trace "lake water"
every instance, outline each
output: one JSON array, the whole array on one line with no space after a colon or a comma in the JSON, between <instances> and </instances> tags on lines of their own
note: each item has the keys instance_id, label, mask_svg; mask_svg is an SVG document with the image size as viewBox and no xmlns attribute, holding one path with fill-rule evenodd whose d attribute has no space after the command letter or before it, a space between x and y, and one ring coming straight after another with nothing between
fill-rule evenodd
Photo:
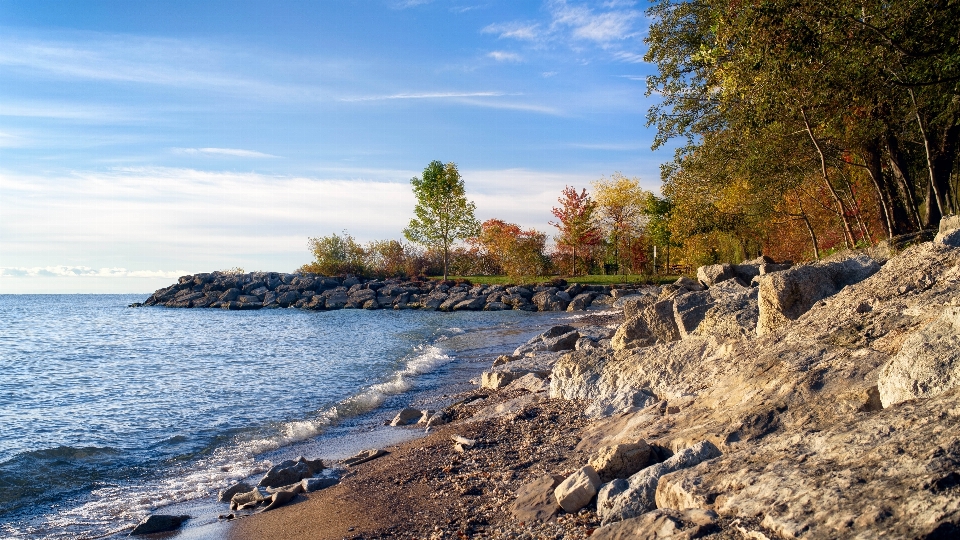
<instances>
[{"instance_id":1,"label":"lake water","mask_svg":"<svg viewBox=\"0 0 960 540\"><path fill-rule=\"evenodd\" d=\"M173 503L209 499L224 486L262 471L275 460L306 449L324 453L307 457L339 458L355 449L347 441L362 439L408 403L432 403L489 367L492 356L506 352L565 315L519 312L441 312L347 310L319 312L292 310L228 311L204 309L126 308L147 295L0 295L0 538L95 538L124 531L150 512ZM412 431L394 427L396 437L408 437Z\"/></svg>"}]
</instances>

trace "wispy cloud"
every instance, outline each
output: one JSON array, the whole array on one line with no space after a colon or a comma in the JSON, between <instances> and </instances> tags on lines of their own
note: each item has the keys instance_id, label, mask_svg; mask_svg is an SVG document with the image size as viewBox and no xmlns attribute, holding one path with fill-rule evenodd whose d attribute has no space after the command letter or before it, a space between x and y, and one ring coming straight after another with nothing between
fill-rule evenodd
<instances>
[{"instance_id":1,"label":"wispy cloud","mask_svg":"<svg viewBox=\"0 0 960 540\"><path fill-rule=\"evenodd\" d=\"M385 95L353 97L341 98L341 101L350 102L416 99L441 99L464 98L489 97L500 97L508 94L501 92L424 92L420 93L402 93Z\"/></svg>"},{"instance_id":2,"label":"wispy cloud","mask_svg":"<svg viewBox=\"0 0 960 540\"><path fill-rule=\"evenodd\" d=\"M66 277L131 278L162 278L173 279L189 273L183 270L166 271L160 270L130 270L118 267L97 269L85 266L75 266L59 265L57 266L33 267L0 267L0 278Z\"/></svg>"},{"instance_id":3,"label":"wispy cloud","mask_svg":"<svg viewBox=\"0 0 960 540\"><path fill-rule=\"evenodd\" d=\"M501 23L491 24L481 29L481 33L497 34L499 38L507 38L530 41L536 40L540 36L539 25L534 23L510 22L508 23Z\"/></svg>"},{"instance_id":4,"label":"wispy cloud","mask_svg":"<svg viewBox=\"0 0 960 540\"><path fill-rule=\"evenodd\" d=\"M487 56L499 62L518 62L522 61L522 57L515 53L503 51L491 51Z\"/></svg>"},{"instance_id":5,"label":"wispy cloud","mask_svg":"<svg viewBox=\"0 0 960 540\"><path fill-rule=\"evenodd\" d=\"M395 9L406 9L416 7L423 5L428 4L433 2L433 0L398 0L392 4Z\"/></svg>"},{"instance_id":6,"label":"wispy cloud","mask_svg":"<svg viewBox=\"0 0 960 540\"><path fill-rule=\"evenodd\" d=\"M632 10L620 10L598 13L584 6L570 6L563 0L559 0L552 3L553 25L560 25L572 28L572 33L574 37L593 41L602 44L625 39L636 36L637 32L633 23L643 15L638 11Z\"/></svg>"},{"instance_id":7,"label":"wispy cloud","mask_svg":"<svg viewBox=\"0 0 960 540\"><path fill-rule=\"evenodd\" d=\"M621 143L570 143L568 147L593 150L612 151L635 151L647 149L649 148L649 143L633 142L625 142Z\"/></svg>"},{"instance_id":8,"label":"wispy cloud","mask_svg":"<svg viewBox=\"0 0 960 540\"><path fill-rule=\"evenodd\" d=\"M648 76L642 75L632 75L628 74L626 75L619 75L620 78L625 78L625 79L633 81L646 82L648 78Z\"/></svg>"},{"instance_id":9,"label":"wispy cloud","mask_svg":"<svg viewBox=\"0 0 960 540\"><path fill-rule=\"evenodd\" d=\"M645 59L643 54L626 51L618 51L613 53L613 57L621 61L628 63L646 63Z\"/></svg>"},{"instance_id":10,"label":"wispy cloud","mask_svg":"<svg viewBox=\"0 0 960 540\"><path fill-rule=\"evenodd\" d=\"M273 155L256 151L250 150L226 148L211 148L173 148L172 151L176 153L197 155L224 156L248 158L279 158L280 156Z\"/></svg>"},{"instance_id":11,"label":"wispy cloud","mask_svg":"<svg viewBox=\"0 0 960 540\"><path fill-rule=\"evenodd\" d=\"M465 99L460 99L459 102L471 105L488 108L531 112L555 116L564 116L566 113L560 109L554 107L532 103L504 101Z\"/></svg>"}]
</instances>

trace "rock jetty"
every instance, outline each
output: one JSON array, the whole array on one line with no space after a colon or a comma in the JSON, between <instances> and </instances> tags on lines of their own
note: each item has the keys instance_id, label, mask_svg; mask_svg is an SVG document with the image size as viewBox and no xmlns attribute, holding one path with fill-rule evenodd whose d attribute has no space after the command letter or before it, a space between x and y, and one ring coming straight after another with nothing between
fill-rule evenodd
<instances>
[{"instance_id":1,"label":"rock jetty","mask_svg":"<svg viewBox=\"0 0 960 540\"><path fill-rule=\"evenodd\" d=\"M176 308L218 308L230 310L253 310L267 308L297 308L310 310L365 309L411 309L449 311L494 311L511 309L529 311L582 311L592 306L609 306L619 298L637 293L638 285L607 286L568 284L562 279L534 286L474 285L465 282L397 279L365 280L355 277L336 278L309 274L293 274L270 272L254 272L242 274L213 272L184 276L175 284L157 291L142 303L135 303L132 307L161 305Z\"/></svg>"}]
</instances>

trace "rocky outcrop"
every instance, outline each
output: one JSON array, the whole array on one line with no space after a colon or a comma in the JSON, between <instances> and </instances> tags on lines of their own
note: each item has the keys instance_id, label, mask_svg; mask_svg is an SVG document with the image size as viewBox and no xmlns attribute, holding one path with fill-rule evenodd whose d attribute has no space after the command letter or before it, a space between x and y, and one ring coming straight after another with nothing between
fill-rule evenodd
<instances>
[{"instance_id":1,"label":"rocky outcrop","mask_svg":"<svg viewBox=\"0 0 960 540\"><path fill-rule=\"evenodd\" d=\"M598 529L589 537L593 540L631 540L635 539L654 540L692 540L705 537L721 531L718 525L718 516L715 512L696 509L684 510L676 510L668 508L654 510L638 517L625 520ZM746 536L746 538L761 538L757 537Z\"/></svg>"},{"instance_id":2,"label":"rocky outcrop","mask_svg":"<svg viewBox=\"0 0 960 540\"><path fill-rule=\"evenodd\" d=\"M878 379L879 398L884 407L912 399L935 396L960 385L960 307L947 307L938 318L912 334L905 340L899 353L892 358L880 371Z\"/></svg>"},{"instance_id":3,"label":"rocky outcrop","mask_svg":"<svg viewBox=\"0 0 960 540\"><path fill-rule=\"evenodd\" d=\"M507 309L534 311L580 311L588 309L597 298L602 303L610 291L610 287L573 284L565 288L543 285L534 287L474 286L446 281L389 279L385 280L362 280L356 277L335 278L309 274L290 274L270 272L255 272L243 274L213 272L184 276L175 284L157 291L142 303L135 303L132 307L159 305L182 308L218 308L230 310L244 310L291 307L310 310L367 309L414 309L448 311L497 311Z\"/></svg>"}]
</instances>

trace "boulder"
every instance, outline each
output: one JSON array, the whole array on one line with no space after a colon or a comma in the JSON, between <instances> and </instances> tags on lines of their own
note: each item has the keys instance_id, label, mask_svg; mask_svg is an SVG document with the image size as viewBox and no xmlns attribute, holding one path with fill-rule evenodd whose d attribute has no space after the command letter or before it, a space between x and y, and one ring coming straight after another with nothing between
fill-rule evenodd
<instances>
[{"instance_id":1,"label":"boulder","mask_svg":"<svg viewBox=\"0 0 960 540\"><path fill-rule=\"evenodd\" d=\"M960 247L960 215L950 215L942 218L940 222L938 232L934 239L935 243L951 247Z\"/></svg>"},{"instance_id":2,"label":"boulder","mask_svg":"<svg viewBox=\"0 0 960 540\"><path fill-rule=\"evenodd\" d=\"M636 443L624 443L602 447L591 456L589 463L596 471L602 482L606 483L618 478L626 478L646 467L649 463L651 455L651 448L645 441L641 440Z\"/></svg>"},{"instance_id":3,"label":"boulder","mask_svg":"<svg viewBox=\"0 0 960 540\"><path fill-rule=\"evenodd\" d=\"M220 295L218 300L221 302L237 301L241 295L241 291L236 288L230 288L224 292Z\"/></svg>"},{"instance_id":4,"label":"boulder","mask_svg":"<svg viewBox=\"0 0 960 540\"><path fill-rule=\"evenodd\" d=\"M502 302L496 301L498 302L491 302L484 306L483 311L495 311L508 310L512 307Z\"/></svg>"},{"instance_id":5,"label":"boulder","mask_svg":"<svg viewBox=\"0 0 960 540\"><path fill-rule=\"evenodd\" d=\"M571 338L568 334L576 333L576 329L568 325L559 325L550 328L545 332L531 339L526 343L520 346L514 351L513 356L521 356L527 353L548 350L551 346L556 350L565 350L572 349L577 339L574 338L572 343L567 343Z\"/></svg>"},{"instance_id":6,"label":"boulder","mask_svg":"<svg viewBox=\"0 0 960 540\"><path fill-rule=\"evenodd\" d=\"M597 340L592 339L588 337L581 337L576 343L574 349L577 350L583 350L597 348L601 346Z\"/></svg>"},{"instance_id":7,"label":"boulder","mask_svg":"<svg viewBox=\"0 0 960 540\"><path fill-rule=\"evenodd\" d=\"M706 287L710 287L717 283L734 278L734 273L730 264L714 264L699 267L697 270L697 280Z\"/></svg>"},{"instance_id":8,"label":"boulder","mask_svg":"<svg viewBox=\"0 0 960 540\"><path fill-rule=\"evenodd\" d=\"M288 307L293 304L300 299L300 294L295 291L288 291L281 294L276 298L276 302L282 307Z\"/></svg>"},{"instance_id":9,"label":"boulder","mask_svg":"<svg viewBox=\"0 0 960 540\"><path fill-rule=\"evenodd\" d=\"M167 532L179 529L186 520L190 519L190 516L184 515L169 515L155 514L145 518L131 531L130 536Z\"/></svg>"},{"instance_id":10,"label":"boulder","mask_svg":"<svg viewBox=\"0 0 960 540\"><path fill-rule=\"evenodd\" d=\"M301 485L304 492L308 493L331 487L339 483L339 479L334 477L322 477L318 478L306 478L301 481Z\"/></svg>"},{"instance_id":11,"label":"boulder","mask_svg":"<svg viewBox=\"0 0 960 540\"><path fill-rule=\"evenodd\" d=\"M299 482L304 478L313 476L324 468L321 460L307 460L303 457L299 457L295 460L286 460L272 467L268 471L258 484L259 487L272 488L290 485Z\"/></svg>"},{"instance_id":12,"label":"boulder","mask_svg":"<svg viewBox=\"0 0 960 540\"><path fill-rule=\"evenodd\" d=\"M542 376L536 373L528 373L521 377L510 382L505 388L508 390L524 390L531 393L535 393L548 390L549 386Z\"/></svg>"},{"instance_id":13,"label":"boulder","mask_svg":"<svg viewBox=\"0 0 960 540\"><path fill-rule=\"evenodd\" d=\"M486 297L476 297L474 298L468 298L459 302L453 307L453 311L461 311L465 310L470 311L474 311L481 310L486 304Z\"/></svg>"},{"instance_id":14,"label":"boulder","mask_svg":"<svg viewBox=\"0 0 960 540\"><path fill-rule=\"evenodd\" d=\"M292 500L297 496L297 491L289 490L291 491L278 491L272 494L267 505L260 511L266 512L286 504Z\"/></svg>"},{"instance_id":15,"label":"boulder","mask_svg":"<svg viewBox=\"0 0 960 540\"><path fill-rule=\"evenodd\" d=\"M629 319L641 314L646 308L656 302L657 297L653 295L643 294L633 295L622 299L622 308L625 319Z\"/></svg>"},{"instance_id":16,"label":"boulder","mask_svg":"<svg viewBox=\"0 0 960 540\"><path fill-rule=\"evenodd\" d=\"M537 293L532 297L531 301L536 306L539 311L561 311L565 310L568 304L568 300L565 300L558 296L556 291L546 290Z\"/></svg>"},{"instance_id":17,"label":"boulder","mask_svg":"<svg viewBox=\"0 0 960 540\"><path fill-rule=\"evenodd\" d=\"M568 477L555 488L554 494L558 503L563 510L569 513L574 513L588 505L595 496L602 483L592 466L586 465Z\"/></svg>"},{"instance_id":18,"label":"boulder","mask_svg":"<svg viewBox=\"0 0 960 540\"><path fill-rule=\"evenodd\" d=\"M528 372L496 371L492 372L486 372L482 373L480 387L484 389L497 390L505 387L511 383L527 374Z\"/></svg>"},{"instance_id":19,"label":"boulder","mask_svg":"<svg viewBox=\"0 0 960 540\"><path fill-rule=\"evenodd\" d=\"M629 519L599 528L590 536L591 540L631 540L635 539L652 540L691 540L708 536L721 531L717 523L719 517L714 511L697 509L683 510L677 510L669 508L655 510L641 516ZM767 538L758 536L747 536L747 538Z\"/></svg>"},{"instance_id":20,"label":"boulder","mask_svg":"<svg viewBox=\"0 0 960 540\"><path fill-rule=\"evenodd\" d=\"M421 410L413 408L405 408L398 413L390 423L391 426L404 426L416 423L420 420L423 415Z\"/></svg>"},{"instance_id":21,"label":"boulder","mask_svg":"<svg viewBox=\"0 0 960 540\"><path fill-rule=\"evenodd\" d=\"M881 404L885 407L908 400L935 396L960 385L960 307L947 307L940 316L906 338L898 354L894 356L881 368L878 379L878 387Z\"/></svg>"},{"instance_id":22,"label":"boulder","mask_svg":"<svg viewBox=\"0 0 960 540\"><path fill-rule=\"evenodd\" d=\"M759 277L759 312L757 334L762 335L775 331L791 320L795 320L805 313L818 301L833 295L846 286L860 282L877 272L881 268L874 260L862 254L843 259L821 261L770 274L765 274Z\"/></svg>"},{"instance_id":23,"label":"boulder","mask_svg":"<svg viewBox=\"0 0 960 540\"><path fill-rule=\"evenodd\" d=\"M234 495L244 492L250 492L254 487L244 482L239 482L219 492L218 497L218 502L230 502Z\"/></svg>"},{"instance_id":24,"label":"boulder","mask_svg":"<svg viewBox=\"0 0 960 540\"><path fill-rule=\"evenodd\" d=\"M659 478L669 473L694 466L704 461L721 456L719 449L710 441L703 441L693 446L682 450L661 463L650 466L625 479L618 479L603 485L598 495L597 510L603 525L639 516L656 508L655 498Z\"/></svg>"},{"instance_id":25,"label":"boulder","mask_svg":"<svg viewBox=\"0 0 960 540\"><path fill-rule=\"evenodd\" d=\"M618 328L611 341L612 347L616 350L621 350L645 347L653 344L657 340L652 334L646 321L640 315L626 321Z\"/></svg>"},{"instance_id":26,"label":"boulder","mask_svg":"<svg viewBox=\"0 0 960 540\"><path fill-rule=\"evenodd\" d=\"M573 297L567 307L567 311L585 311L591 304L595 293L581 293Z\"/></svg>"},{"instance_id":27,"label":"boulder","mask_svg":"<svg viewBox=\"0 0 960 540\"><path fill-rule=\"evenodd\" d=\"M674 316L675 322L681 337L686 337L693 334L699 325L704 319L707 312L715 305L714 297L710 291L698 291L679 295L673 299Z\"/></svg>"},{"instance_id":28,"label":"boulder","mask_svg":"<svg viewBox=\"0 0 960 540\"><path fill-rule=\"evenodd\" d=\"M681 336L676 321L674 310L674 299L665 299L667 300L656 301L645 308L640 314L647 324L650 333L657 341L662 343L679 340Z\"/></svg>"},{"instance_id":29,"label":"boulder","mask_svg":"<svg viewBox=\"0 0 960 540\"><path fill-rule=\"evenodd\" d=\"M673 285L682 288L686 289L689 291L701 291L706 288L698 282L685 276L682 276L676 280Z\"/></svg>"},{"instance_id":30,"label":"boulder","mask_svg":"<svg viewBox=\"0 0 960 540\"><path fill-rule=\"evenodd\" d=\"M560 507L554 494L554 489L565 479L558 475L547 474L537 478L521 487L516 494L516 499L510 509L513 516L516 520L527 524L532 524L546 522L554 520L559 511Z\"/></svg>"},{"instance_id":31,"label":"boulder","mask_svg":"<svg viewBox=\"0 0 960 540\"><path fill-rule=\"evenodd\" d=\"M271 497L271 495L265 488L257 487L248 492L237 493L231 498L230 505L231 510L244 509L254 507Z\"/></svg>"}]
</instances>

